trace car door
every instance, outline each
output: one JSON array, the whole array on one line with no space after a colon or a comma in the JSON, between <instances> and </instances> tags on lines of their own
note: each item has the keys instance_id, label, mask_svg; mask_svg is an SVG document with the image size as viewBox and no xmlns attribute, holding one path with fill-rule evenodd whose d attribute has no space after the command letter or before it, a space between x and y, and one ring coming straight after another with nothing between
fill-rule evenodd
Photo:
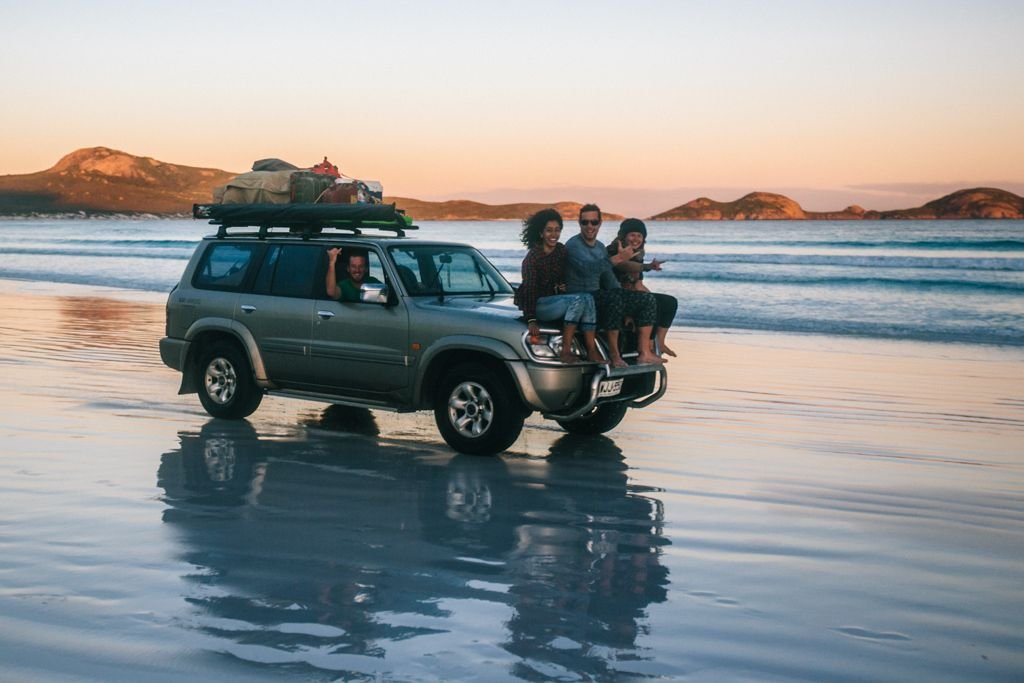
<instances>
[{"instance_id":1,"label":"car door","mask_svg":"<svg viewBox=\"0 0 1024 683\"><path fill-rule=\"evenodd\" d=\"M272 244L268 247L251 290L239 297L236 319L250 330L260 351L269 379L279 387L302 386L311 382L309 354L314 316L314 287L319 265L320 249L312 244Z\"/></svg>"},{"instance_id":2,"label":"car door","mask_svg":"<svg viewBox=\"0 0 1024 683\"><path fill-rule=\"evenodd\" d=\"M409 341L407 305L394 292L393 275L384 271L380 253L361 245L342 245L342 257L348 248L367 256L368 275L384 283L392 293L388 304L373 302L339 302L322 295L315 302L316 313L312 331L311 364L312 373L324 391L375 400L389 401L408 387L409 375Z\"/></svg>"}]
</instances>

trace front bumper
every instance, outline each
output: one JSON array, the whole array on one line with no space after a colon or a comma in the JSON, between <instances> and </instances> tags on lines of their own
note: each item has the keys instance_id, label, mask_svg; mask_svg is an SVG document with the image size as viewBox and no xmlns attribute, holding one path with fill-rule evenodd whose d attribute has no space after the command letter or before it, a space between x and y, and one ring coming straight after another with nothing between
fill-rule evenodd
<instances>
[{"instance_id":1,"label":"front bumper","mask_svg":"<svg viewBox=\"0 0 1024 683\"><path fill-rule=\"evenodd\" d=\"M619 369L599 364L559 365L527 363L513 364L512 368L522 392L522 397L529 406L547 418L564 419L573 419L589 412L597 405L604 403L627 401L631 407L643 407L661 398L667 387L667 373L663 365L634 365ZM603 397L598 396L602 382L620 378L624 379L622 391L615 396Z\"/></svg>"},{"instance_id":2,"label":"front bumper","mask_svg":"<svg viewBox=\"0 0 1024 683\"><path fill-rule=\"evenodd\" d=\"M630 408L638 408L647 406L661 398L667 390L667 372L663 364L654 366L648 365L635 365L624 368L611 368L605 365L591 377L588 398L585 403L568 412L560 411L542 412L544 417L561 420L572 420L587 414L596 406L600 404L625 401ZM605 380L621 378L625 380L622 391L618 395L607 397L599 397L600 386Z\"/></svg>"}]
</instances>

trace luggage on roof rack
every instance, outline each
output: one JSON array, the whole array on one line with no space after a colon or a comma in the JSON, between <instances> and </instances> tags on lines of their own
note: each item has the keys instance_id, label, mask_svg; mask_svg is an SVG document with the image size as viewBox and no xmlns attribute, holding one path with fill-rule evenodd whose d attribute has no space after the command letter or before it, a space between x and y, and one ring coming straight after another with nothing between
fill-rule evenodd
<instances>
[{"instance_id":1,"label":"luggage on roof rack","mask_svg":"<svg viewBox=\"0 0 1024 683\"><path fill-rule=\"evenodd\" d=\"M193 209L193 219L209 219L210 223L219 226L218 237L226 237L228 228L258 227L262 238L273 228L286 228L294 232L309 234L328 228L350 231L355 234L361 234L363 228L396 233L403 237L406 230L418 229L407 215L393 204L194 204Z\"/></svg>"}]
</instances>

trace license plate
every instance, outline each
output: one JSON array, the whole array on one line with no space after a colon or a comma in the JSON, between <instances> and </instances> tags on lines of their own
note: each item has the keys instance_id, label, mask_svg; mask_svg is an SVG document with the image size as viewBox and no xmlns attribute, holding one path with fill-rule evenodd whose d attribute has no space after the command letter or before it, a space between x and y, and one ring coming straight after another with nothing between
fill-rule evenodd
<instances>
[{"instance_id":1,"label":"license plate","mask_svg":"<svg viewBox=\"0 0 1024 683\"><path fill-rule=\"evenodd\" d=\"M623 383L623 378L617 378L619 379L608 380L600 382L598 390L598 397L608 397L618 395L621 391Z\"/></svg>"}]
</instances>

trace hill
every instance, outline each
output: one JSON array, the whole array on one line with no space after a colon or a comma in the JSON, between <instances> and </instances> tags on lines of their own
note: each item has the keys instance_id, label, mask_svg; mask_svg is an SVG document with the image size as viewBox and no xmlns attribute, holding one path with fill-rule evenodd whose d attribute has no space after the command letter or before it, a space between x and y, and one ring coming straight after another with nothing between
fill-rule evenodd
<instances>
[{"instance_id":1,"label":"hill","mask_svg":"<svg viewBox=\"0 0 1024 683\"><path fill-rule=\"evenodd\" d=\"M720 202L702 197L651 217L652 220L807 220L964 219L995 218L1024 219L1024 199L1010 192L994 188L975 188L956 191L917 208L887 211L866 210L856 205L834 212L813 212L804 210L796 201L782 195L762 192L750 193L732 202Z\"/></svg>"},{"instance_id":2,"label":"hill","mask_svg":"<svg viewBox=\"0 0 1024 683\"><path fill-rule=\"evenodd\" d=\"M91 214L120 213L191 214L192 203L210 203L213 189L222 185L238 174L216 169L191 167L166 163L147 157L140 157L105 147L83 148L67 155L50 169L32 174L0 176L0 215L45 214L80 212ZM460 200L433 202L390 196L386 201L395 203L418 220L521 220L538 210L552 205L541 203L522 203L495 205ZM581 204L576 202L559 202L553 205L568 220L576 219ZM608 219L622 219L620 215L608 213Z\"/></svg>"},{"instance_id":3,"label":"hill","mask_svg":"<svg viewBox=\"0 0 1024 683\"><path fill-rule=\"evenodd\" d=\"M804 219L808 216L796 201L782 195L762 192L752 192L732 202L719 202L705 197L701 197L668 211L652 216L652 220L789 220Z\"/></svg>"},{"instance_id":4,"label":"hill","mask_svg":"<svg viewBox=\"0 0 1024 683\"><path fill-rule=\"evenodd\" d=\"M404 210L418 220L504 220L509 219L522 220L541 209L552 207L558 210L564 221L577 220L582 203L574 202L558 202L554 204L532 203L519 203L499 205L492 205L466 200L454 200L439 202L432 202L400 197L384 197L386 203L395 203L397 207ZM610 220L621 220L623 216L605 212L604 217Z\"/></svg>"},{"instance_id":5,"label":"hill","mask_svg":"<svg viewBox=\"0 0 1024 683\"><path fill-rule=\"evenodd\" d=\"M929 202L918 208L880 212L878 217L886 219L1024 219L1024 198L1010 192L995 188L973 188L960 190Z\"/></svg>"},{"instance_id":6,"label":"hill","mask_svg":"<svg viewBox=\"0 0 1024 683\"><path fill-rule=\"evenodd\" d=\"M0 176L0 214L85 212L90 213L143 213L166 214L190 213L192 204L198 202L208 202L213 188L224 183L236 174L220 170L170 164L147 157L139 157L105 147L79 149L63 157L52 168L32 174Z\"/></svg>"},{"instance_id":7,"label":"hill","mask_svg":"<svg viewBox=\"0 0 1024 683\"><path fill-rule=\"evenodd\" d=\"M190 214L192 204L211 202L213 188L221 186L237 174L221 170L172 164L104 147L92 147L71 152L46 171L29 174L0 176L0 215L86 213ZM803 220L1024 218L1024 198L998 188L974 188L957 191L916 208L885 211L866 210L855 205L833 212L807 212L796 201L779 194L755 191L728 203L701 197L654 216L651 220ZM519 220L551 204L539 203L487 204L465 200L432 202L402 197L386 197L418 220ZM581 204L567 201L554 204L565 220L576 219ZM622 216L606 212L608 220L620 220Z\"/></svg>"}]
</instances>

